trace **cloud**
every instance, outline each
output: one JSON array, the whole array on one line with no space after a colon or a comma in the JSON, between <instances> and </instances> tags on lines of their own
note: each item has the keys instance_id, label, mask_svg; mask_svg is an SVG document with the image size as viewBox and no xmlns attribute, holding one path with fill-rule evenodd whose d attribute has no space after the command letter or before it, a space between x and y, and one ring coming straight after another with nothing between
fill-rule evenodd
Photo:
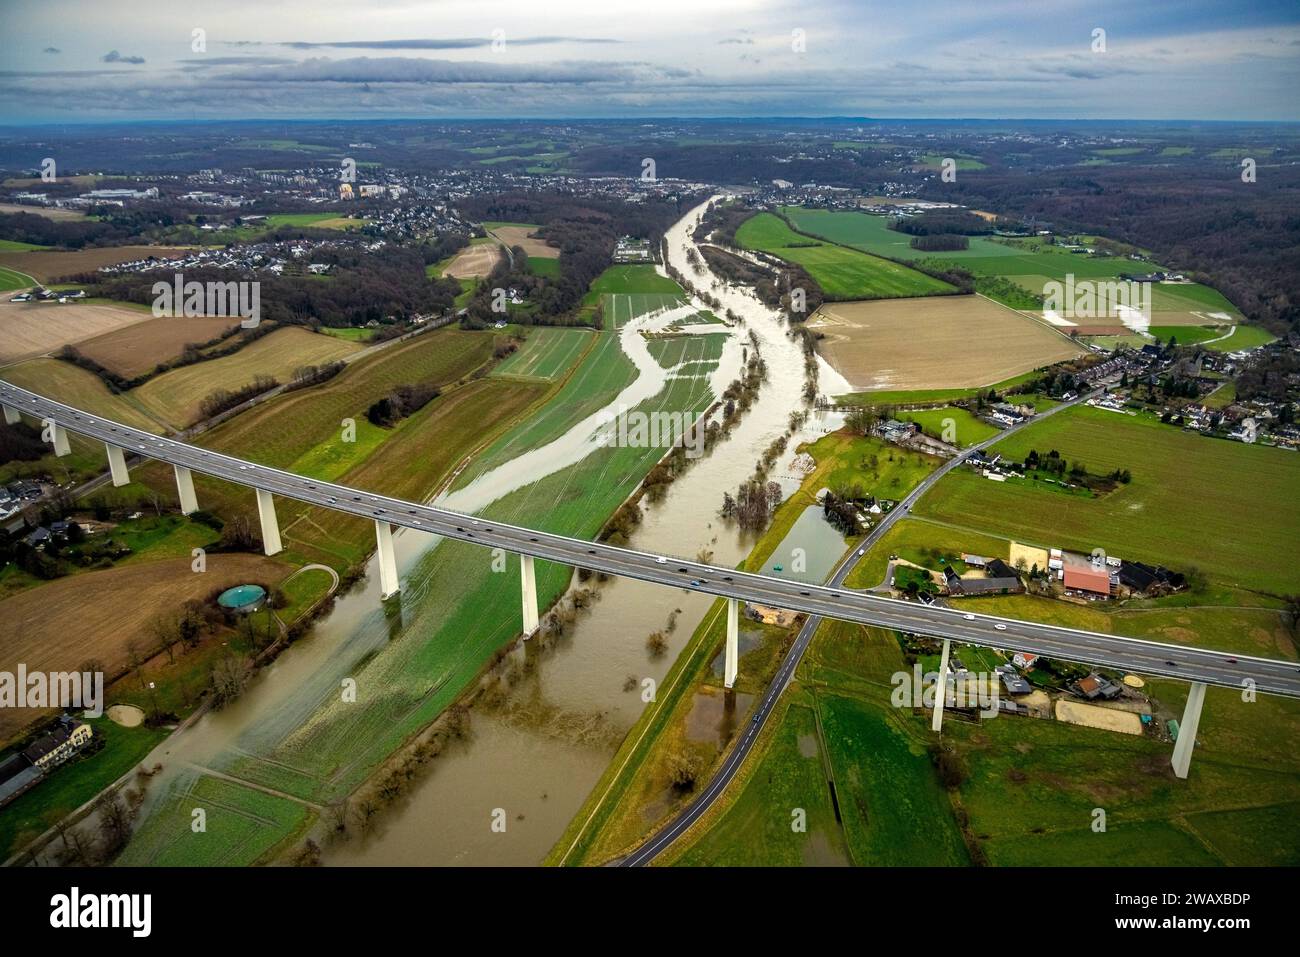
<instances>
[{"instance_id":1,"label":"cloud","mask_svg":"<svg viewBox=\"0 0 1300 957\"><path fill-rule=\"evenodd\" d=\"M123 63L139 65L146 62L144 58L138 55L124 56L115 49L101 57L102 62L109 63Z\"/></svg>"},{"instance_id":2,"label":"cloud","mask_svg":"<svg viewBox=\"0 0 1300 957\"><path fill-rule=\"evenodd\" d=\"M375 40L322 41L263 41L249 40L223 41L226 45L239 47L258 46L278 46L303 50L336 48L341 49L410 50L447 50L470 49L490 46L493 42L493 37L469 37L465 38L418 38ZM589 45L616 44L624 42L613 38L597 37L545 36L512 38L507 34L505 38L506 45L531 46L553 45L566 43Z\"/></svg>"},{"instance_id":3,"label":"cloud","mask_svg":"<svg viewBox=\"0 0 1300 957\"><path fill-rule=\"evenodd\" d=\"M45 48L42 52L46 54L60 54L61 50L57 48L51 46Z\"/></svg>"},{"instance_id":4,"label":"cloud","mask_svg":"<svg viewBox=\"0 0 1300 957\"><path fill-rule=\"evenodd\" d=\"M265 84L306 83L472 84L592 84L600 82L638 83L688 77L691 71L639 62L577 61L529 64L470 61L466 62L395 57L376 58L358 57L345 59L314 58L290 65L229 71L224 77L228 81Z\"/></svg>"},{"instance_id":5,"label":"cloud","mask_svg":"<svg viewBox=\"0 0 1300 957\"><path fill-rule=\"evenodd\" d=\"M753 45L754 42L752 38L744 37L730 37L716 41L720 45Z\"/></svg>"}]
</instances>

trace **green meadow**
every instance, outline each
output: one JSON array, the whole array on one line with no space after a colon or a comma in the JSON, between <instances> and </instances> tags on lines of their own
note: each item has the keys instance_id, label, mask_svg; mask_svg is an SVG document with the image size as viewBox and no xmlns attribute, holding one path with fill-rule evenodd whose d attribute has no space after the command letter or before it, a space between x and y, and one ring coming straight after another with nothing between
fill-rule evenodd
<instances>
[{"instance_id":1,"label":"green meadow","mask_svg":"<svg viewBox=\"0 0 1300 957\"><path fill-rule=\"evenodd\" d=\"M1300 579L1287 557L1300 537L1300 460L1283 450L1204 437L1162 424L1158 420L1078 406L1038 422L992 447L1018 461L1031 449L1055 450L1072 462L1081 462L1094 475L1127 468L1133 481L1099 498L1053 494L1028 482L1018 484L991 482L964 468L949 474L917 504L915 514L1021 540L1090 552L1098 546L1113 555L1183 569L1194 566L1226 584L1281 593L1300 591Z\"/></svg>"},{"instance_id":2,"label":"green meadow","mask_svg":"<svg viewBox=\"0 0 1300 957\"><path fill-rule=\"evenodd\" d=\"M846 300L920 296L952 292L954 286L899 264L843 246L820 242L815 238L795 232L779 217L769 213L760 213L744 222L736 232L736 242L745 248L762 251L802 265L831 299Z\"/></svg>"}]
</instances>

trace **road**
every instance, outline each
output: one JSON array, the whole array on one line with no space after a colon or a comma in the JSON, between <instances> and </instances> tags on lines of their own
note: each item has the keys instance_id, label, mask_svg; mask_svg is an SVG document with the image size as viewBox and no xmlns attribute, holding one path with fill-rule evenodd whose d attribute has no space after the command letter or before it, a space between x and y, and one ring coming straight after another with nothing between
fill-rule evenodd
<instances>
[{"instance_id":1,"label":"road","mask_svg":"<svg viewBox=\"0 0 1300 957\"><path fill-rule=\"evenodd\" d=\"M271 468L100 418L0 380L0 403L135 454L303 502L398 526L615 575L829 618L952 639L968 644L1027 652L1149 674L1235 687L1249 677L1259 691L1300 698L1300 668L1295 663L1084 631L996 616L963 614L959 611L841 589L851 561L841 568L829 586L811 585L682 559L665 557L527 528L482 520L446 509L392 498ZM961 456L947 461L877 525L868 541L875 542L941 476L959 465Z\"/></svg>"},{"instance_id":2,"label":"road","mask_svg":"<svg viewBox=\"0 0 1300 957\"><path fill-rule=\"evenodd\" d=\"M839 617L812 615L805 622L740 737L708 784L690 804L639 847L620 861L620 866L642 866L648 864L679 838L716 803L747 759L824 617ZM918 500L944 476L976 451L984 449L1034 422L1085 400L1095 393L1087 393L1068 403L1063 403L1004 431L952 458L925 479L876 526L864 540L836 569L828 582L831 588L840 588L857 563ZM1181 669L1189 650L1161 644L1171 657L1157 662L1167 670L1159 673L1189 678ZM1104 664L1081 645L1068 653L1057 653L1055 657ZM1009 628L1000 637L1003 649L1024 650L1005 637L1011 632L1011 620L1004 620ZM913 625L900 629L921 633L935 634L927 628ZM1300 677L1294 663L1280 663L1293 676ZM1209 652L1208 657L1222 660L1242 657ZM1130 670L1147 671L1146 667L1123 665ZM938 606L916 605L918 609L932 610ZM1169 669L1169 660L1179 661L1175 669ZM1045 626L1036 626L1046 631L1058 631ZM1091 633L1071 632L1082 637ZM947 611L949 615L962 613Z\"/></svg>"}]
</instances>

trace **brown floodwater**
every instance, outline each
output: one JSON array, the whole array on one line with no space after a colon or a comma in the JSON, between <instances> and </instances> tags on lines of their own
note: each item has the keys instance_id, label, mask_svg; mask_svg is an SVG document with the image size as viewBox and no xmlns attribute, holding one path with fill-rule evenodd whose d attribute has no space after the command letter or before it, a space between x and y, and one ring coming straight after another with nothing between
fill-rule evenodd
<instances>
[{"instance_id":1,"label":"brown floodwater","mask_svg":"<svg viewBox=\"0 0 1300 957\"><path fill-rule=\"evenodd\" d=\"M469 734L430 763L430 770L400 802L387 808L368 835L326 847L326 864L424 865L538 864L569 824L644 707L640 685L645 678L660 682L712 603L711 597L618 578L598 586L602 597L556 641L529 643L515 651L509 690L500 701L472 709ZM790 411L802 408L803 354L787 336L781 319L746 290L728 287L707 271L696 275L685 259L703 205L689 212L668 234L669 262L745 320L739 336L755 331L770 375L757 400L727 438L671 485L661 502L649 505L629 545L640 550L692 557L706 549L716 564L735 565L749 552L753 539L717 519L722 492L745 481L768 444L787 429ZM167 740L148 760L163 762L165 774L151 786L145 813L165 790L166 777L257 741L272 741L300 726L358 662L380 650L410 612L410 603L438 600L415 589L404 597L401 615L386 614L378 598L378 574L373 574L317 624L311 637L290 647L235 704ZM534 454L516 470L496 470L454 502L477 507L537 477L532 472L547 465ZM799 486L800 475L788 467L797 445L843 423L835 413L814 413L780 460L774 474L788 493ZM402 533L395 540L404 570L436 543L427 536ZM591 430L564 436L552 450L572 462ZM675 612L676 627L667 633L668 651L656 657L646 647L648 634L665 630ZM699 721L710 723L709 735L726 735L727 711L712 715L709 704ZM848 386L822 363L821 392L835 394ZM739 348L732 346L723 361L728 382L738 367ZM736 713L742 715L750 702L737 700ZM504 832L492 827L494 818L506 821Z\"/></svg>"}]
</instances>

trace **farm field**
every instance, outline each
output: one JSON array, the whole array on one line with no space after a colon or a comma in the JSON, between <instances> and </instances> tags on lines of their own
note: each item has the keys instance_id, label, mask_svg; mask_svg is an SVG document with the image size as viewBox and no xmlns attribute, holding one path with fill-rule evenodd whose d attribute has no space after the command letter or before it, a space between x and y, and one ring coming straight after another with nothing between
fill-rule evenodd
<instances>
[{"instance_id":1,"label":"farm field","mask_svg":"<svg viewBox=\"0 0 1300 957\"><path fill-rule=\"evenodd\" d=\"M0 649L0 670L12 671L20 661L32 670L53 671L78 669L85 661L96 660L104 665L107 681L127 670L129 642L147 643L149 621L160 609L177 608L186 600L204 597L215 588L251 581L273 586L292 569L280 560L242 553L210 554L205 575L194 575L188 553L184 557L136 563L64 577L24 591L0 601L0 615L6 623L5 638ZM43 714L35 709L0 709L0 742ZM97 610L93 616L84 614L87 607Z\"/></svg>"},{"instance_id":2,"label":"farm field","mask_svg":"<svg viewBox=\"0 0 1300 957\"><path fill-rule=\"evenodd\" d=\"M189 318L167 317L154 318L135 312L137 322L75 343L77 351L108 369L129 379L151 371L155 366L179 358L187 344L198 344L210 341L240 321L237 317L197 317ZM112 307L78 305L78 309L96 308L103 309Z\"/></svg>"},{"instance_id":3,"label":"farm field","mask_svg":"<svg viewBox=\"0 0 1300 957\"><path fill-rule=\"evenodd\" d=\"M744 248L763 251L802 265L832 300L846 300L923 296L956 291L952 285L904 266L841 246L829 245L795 232L780 217L767 213L759 213L742 224L736 232L736 242Z\"/></svg>"},{"instance_id":4,"label":"farm field","mask_svg":"<svg viewBox=\"0 0 1300 957\"><path fill-rule=\"evenodd\" d=\"M1225 584L1280 593L1295 592L1299 583L1293 565L1281 558L1300 535L1300 501L1294 493L1300 478L1300 461L1282 450L1202 437L1153 421L1079 406L1037 423L992 448L1018 460L1032 448L1056 449L1070 461L1082 461L1094 474L1122 468L1132 471L1132 482L1101 498L1053 495L1026 485L990 482L964 469L945 477L914 509L917 514L1034 543L1082 550L1104 547L1108 554L1181 568L1195 566ZM1249 482L1230 482L1224 477L1250 475Z\"/></svg>"},{"instance_id":5,"label":"farm field","mask_svg":"<svg viewBox=\"0 0 1300 957\"><path fill-rule=\"evenodd\" d=\"M1183 346L1192 345L1221 337L1232 331L1230 327L1198 326L1161 326L1153 325L1146 331L1161 344L1167 343L1172 336L1178 345Z\"/></svg>"},{"instance_id":6,"label":"farm field","mask_svg":"<svg viewBox=\"0 0 1300 957\"><path fill-rule=\"evenodd\" d=\"M399 385L416 382L450 385L491 359L492 336L440 329L360 360L321 385L281 395L248 410L204 434L202 445L278 468L304 468L320 477L330 477L393 494L427 495L447 464L444 458L464 454L465 436L482 436L484 419L490 415L491 401L462 405L470 395L481 395L484 383L471 394L468 389L448 392L389 431L371 427L364 414L369 405ZM282 536L294 559L324 562L343 572L374 545L364 521L334 512L321 513L298 503L284 502L278 507ZM255 517L253 500L239 488L198 475L194 476L199 503L228 520L237 513ZM503 415L517 410L535 394L523 383L491 383ZM170 499L175 495L170 470L148 465L146 481ZM357 443L341 442L340 422L345 418L357 420ZM417 443L395 459L376 459L376 450L400 449L407 440ZM386 470L372 471L372 461L387 462ZM440 440L435 437L439 427L446 429ZM443 422L444 407L451 419ZM464 418L453 410L466 410Z\"/></svg>"},{"instance_id":7,"label":"farm field","mask_svg":"<svg viewBox=\"0 0 1300 957\"><path fill-rule=\"evenodd\" d=\"M1137 263L1125 258L1078 254L1033 240L1015 239L1008 240L977 236L969 237L969 249L943 252L922 251L910 248L911 236L887 228L887 217L857 212L782 207L782 211L800 231L876 255L910 261L932 260L936 265L955 265L978 277L1006 277L1030 293L1041 295L1047 281L1063 281L1069 273L1078 279L1101 280L1115 279L1122 273L1146 272L1159 267L1151 263ZM1197 325L1212 322L1241 322L1241 313L1215 289L1194 283L1160 283L1153 285L1153 324Z\"/></svg>"},{"instance_id":8,"label":"farm field","mask_svg":"<svg viewBox=\"0 0 1300 957\"><path fill-rule=\"evenodd\" d=\"M553 380L564 374L593 342L593 333L583 329L544 327L535 327L530 330L528 338L517 351L500 363L490 375L497 376L518 376L546 380Z\"/></svg>"},{"instance_id":9,"label":"farm field","mask_svg":"<svg viewBox=\"0 0 1300 957\"><path fill-rule=\"evenodd\" d=\"M381 689L360 708L343 707L314 695L305 716L279 715L245 735L238 751L221 756L214 769L309 800L331 800L349 792L403 739L441 712L477 672L486 659L519 632L517 567L496 575L472 544L445 541L421 555L408 571L401 632L377 620L383 650L356 663L340 662L364 689ZM591 538L661 454L659 449L597 447L581 462L518 489L502 489L503 495L477 514L495 520L526 523ZM622 375L607 376L600 366L614 365L613 354L595 348L547 406L563 416L575 416L575 404L605 404L621 387ZM649 405L666 409L701 408L711 400L705 378L675 378ZM182 849L188 832L155 817L140 828L146 847ZM568 587L571 573L567 567L537 562L538 597L543 607ZM533 419L518 424L495 447L519 447L518 434L529 434L524 447L535 448L549 437L535 432ZM676 364L704 346L691 338L673 341L680 354L668 357ZM521 383L488 381L479 385L490 388L521 388ZM153 850L150 860L171 851ZM473 480L463 473L457 485Z\"/></svg>"},{"instance_id":10,"label":"farm field","mask_svg":"<svg viewBox=\"0 0 1300 957\"><path fill-rule=\"evenodd\" d=\"M443 276L461 279L480 278L488 275L504 255L500 247L494 243L488 242L474 243L460 250L442 272Z\"/></svg>"},{"instance_id":11,"label":"farm field","mask_svg":"<svg viewBox=\"0 0 1300 957\"><path fill-rule=\"evenodd\" d=\"M302 366L327 363L342 359L364 348L359 344L293 327L275 330L230 355L172 369L146 382L132 391L134 398L157 418L170 423L178 429L189 426L201 417L200 406L204 398L219 388L233 392L252 382L257 375L274 377L283 384L290 380L295 369Z\"/></svg>"},{"instance_id":12,"label":"farm field","mask_svg":"<svg viewBox=\"0 0 1300 957\"><path fill-rule=\"evenodd\" d=\"M545 240L531 236L540 226L529 224L499 224L489 223L484 224L491 234L510 247L522 247L530 259L536 258L558 260L561 249L547 244Z\"/></svg>"},{"instance_id":13,"label":"farm field","mask_svg":"<svg viewBox=\"0 0 1300 957\"><path fill-rule=\"evenodd\" d=\"M674 280L657 272L653 265L617 265L606 268L592 284L582 301L583 313L590 314L598 302L604 310L604 329L616 330L633 317L656 309L671 308L684 302L683 291Z\"/></svg>"},{"instance_id":14,"label":"farm field","mask_svg":"<svg viewBox=\"0 0 1300 957\"><path fill-rule=\"evenodd\" d=\"M24 272L42 283L54 282L63 277L96 270L103 266L152 257L159 259L174 258L181 255L187 250L183 247L153 246L121 246L117 247L96 247L73 251L0 252L0 266Z\"/></svg>"},{"instance_id":15,"label":"farm field","mask_svg":"<svg viewBox=\"0 0 1300 957\"><path fill-rule=\"evenodd\" d=\"M79 220L86 218L85 214L75 210L61 208L22 204L0 203L0 214L12 214L23 213L42 216L49 219L57 221Z\"/></svg>"},{"instance_id":16,"label":"farm field","mask_svg":"<svg viewBox=\"0 0 1300 957\"><path fill-rule=\"evenodd\" d=\"M107 305L95 303L73 303L69 304L0 302L0 362L11 362L56 351L64 345L76 344L147 322L152 319L149 312L129 306Z\"/></svg>"},{"instance_id":17,"label":"farm field","mask_svg":"<svg viewBox=\"0 0 1300 957\"><path fill-rule=\"evenodd\" d=\"M826 337L819 342L820 353L856 389L864 391L943 390L987 386L1078 354L1081 348L1051 329L987 299L976 296L947 296L894 301L827 303L808 321L808 326Z\"/></svg>"},{"instance_id":18,"label":"farm field","mask_svg":"<svg viewBox=\"0 0 1300 957\"><path fill-rule=\"evenodd\" d=\"M0 377L20 387L36 391L85 410L152 432L163 432L162 426L128 395L111 393L101 379L93 373L67 362L51 358L38 358L25 361L0 370ZM73 435L72 440L74 446L82 440Z\"/></svg>"},{"instance_id":19,"label":"farm field","mask_svg":"<svg viewBox=\"0 0 1300 957\"><path fill-rule=\"evenodd\" d=\"M161 831L168 833L175 829L189 831L192 809L199 805L207 810L206 829L200 839L184 840L173 844L133 839L115 863L119 866L231 866L255 861L310 822L316 812L302 804L247 787L236 782L199 773L187 772L173 782L154 820L162 819L169 825Z\"/></svg>"},{"instance_id":20,"label":"farm field","mask_svg":"<svg viewBox=\"0 0 1300 957\"><path fill-rule=\"evenodd\" d=\"M1021 253L1015 248L985 237L971 236L968 250L939 253L916 250L910 247L911 235L887 228L887 217L858 212L825 210L785 206L780 210L801 232L890 259L919 260L929 258L951 259L955 261L996 257L1015 257Z\"/></svg>"}]
</instances>

